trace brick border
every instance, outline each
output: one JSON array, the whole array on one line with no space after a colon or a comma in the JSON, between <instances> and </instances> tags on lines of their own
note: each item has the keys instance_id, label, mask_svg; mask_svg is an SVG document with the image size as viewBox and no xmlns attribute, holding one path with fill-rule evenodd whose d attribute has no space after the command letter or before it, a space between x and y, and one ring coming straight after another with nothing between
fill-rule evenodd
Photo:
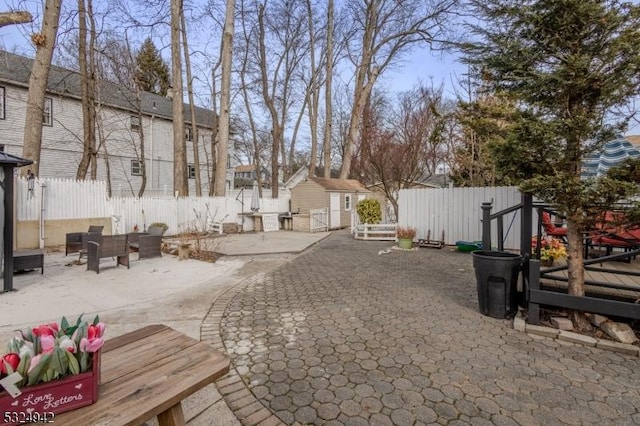
<instances>
[{"instance_id":1,"label":"brick border","mask_svg":"<svg viewBox=\"0 0 640 426\"><path fill-rule=\"evenodd\" d=\"M232 362L228 373L215 382L217 388L229 408L243 425L274 426L286 425L280 419L268 409L257 399L244 382ZM220 323L227 307L236 294L251 284L263 278L264 274L259 274L234 284L229 285L214 302L202 322L200 328L200 340L226 354L226 349L222 340L220 330Z\"/></svg>"},{"instance_id":2,"label":"brick border","mask_svg":"<svg viewBox=\"0 0 640 426\"><path fill-rule=\"evenodd\" d=\"M542 336L556 340L587 346L596 347L602 349L634 356L640 358L640 347L604 339L599 339L573 332L561 330L550 327L527 324L520 310L513 320L513 328L517 331L525 332L530 335Z\"/></svg>"}]
</instances>

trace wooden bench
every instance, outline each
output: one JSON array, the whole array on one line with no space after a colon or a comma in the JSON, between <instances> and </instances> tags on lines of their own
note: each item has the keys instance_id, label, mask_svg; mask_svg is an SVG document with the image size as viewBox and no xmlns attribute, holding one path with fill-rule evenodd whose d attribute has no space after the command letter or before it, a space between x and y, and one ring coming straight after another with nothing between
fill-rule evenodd
<instances>
[{"instance_id":1,"label":"wooden bench","mask_svg":"<svg viewBox=\"0 0 640 426\"><path fill-rule=\"evenodd\" d=\"M229 360L225 355L206 344L191 338L164 325L152 325L106 341L102 351L101 382L98 401L94 404L55 416L55 423L62 425L93 425L97 424L124 425L139 425L157 416L159 426L175 426L186 425L181 402L185 398L211 383L229 371ZM211 424L215 424L215 419L211 419Z\"/></svg>"},{"instance_id":2,"label":"wooden bench","mask_svg":"<svg viewBox=\"0 0 640 426\"><path fill-rule=\"evenodd\" d=\"M116 266L121 265L130 266L129 258L128 235L123 235L102 236L96 241L89 241L87 245L87 270L92 270L99 274L99 267L100 259L105 258L115 257L117 260Z\"/></svg>"},{"instance_id":3,"label":"wooden bench","mask_svg":"<svg viewBox=\"0 0 640 426\"><path fill-rule=\"evenodd\" d=\"M44 271L44 253L42 249L33 249L31 250L22 250L13 252L13 266L14 272L30 269L40 268L42 275Z\"/></svg>"}]
</instances>

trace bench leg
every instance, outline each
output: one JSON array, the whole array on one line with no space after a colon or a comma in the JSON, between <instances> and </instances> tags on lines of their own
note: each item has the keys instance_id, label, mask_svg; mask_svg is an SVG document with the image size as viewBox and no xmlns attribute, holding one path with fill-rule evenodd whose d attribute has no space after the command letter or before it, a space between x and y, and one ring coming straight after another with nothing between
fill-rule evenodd
<instances>
[{"instance_id":1,"label":"bench leg","mask_svg":"<svg viewBox=\"0 0 640 426\"><path fill-rule=\"evenodd\" d=\"M157 417L159 426L185 426L185 420L181 404L180 402L167 410L161 413Z\"/></svg>"}]
</instances>

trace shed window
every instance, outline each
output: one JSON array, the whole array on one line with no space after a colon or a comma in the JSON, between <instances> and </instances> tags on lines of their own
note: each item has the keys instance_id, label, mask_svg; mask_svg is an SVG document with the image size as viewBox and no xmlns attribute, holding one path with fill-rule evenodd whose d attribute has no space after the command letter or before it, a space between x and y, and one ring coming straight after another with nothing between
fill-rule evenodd
<instances>
[{"instance_id":1,"label":"shed window","mask_svg":"<svg viewBox=\"0 0 640 426\"><path fill-rule=\"evenodd\" d=\"M345 194L345 211L350 211L351 209L351 194Z\"/></svg>"}]
</instances>

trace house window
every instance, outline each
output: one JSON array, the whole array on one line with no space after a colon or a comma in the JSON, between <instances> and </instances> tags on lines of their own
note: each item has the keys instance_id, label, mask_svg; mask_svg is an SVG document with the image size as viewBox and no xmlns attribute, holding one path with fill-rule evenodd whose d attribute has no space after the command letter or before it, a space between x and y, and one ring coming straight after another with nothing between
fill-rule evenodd
<instances>
[{"instance_id":1,"label":"house window","mask_svg":"<svg viewBox=\"0 0 640 426\"><path fill-rule=\"evenodd\" d=\"M0 152L5 152L5 146L4 144L0 144Z\"/></svg>"},{"instance_id":2,"label":"house window","mask_svg":"<svg viewBox=\"0 0 640 426\"><path fill-rule=\"evenodd\" d=\"M5 87L0 87L0 119L5 119Z\"/></svg>"},{"instance_id":3,"label":"house window","mask_svg":"<svg viewBox=\"0 0 640 426\"><path fill-rule=\"evenodd\" d=\"M52 126L53 124L52 109L52 99L47 97L44 98L43 115L43 124L47 126Z\"/></svg>"},{"instance_id":4,"label":"house window","mask_svg":"<svg viewBox=\"0 0 640 426\"><path fill-rule=\"evenodd\" d=\"M350 211L351 209L351 194L345 194L345 211Z\"/></svg>"},{"instance_id":5,"label":"house window","mask_svg":"<svg viewBox=\"0 0 640 426\"><path fill-rule=\"evenodd\" d=\"M193 135L192 128L190 127L185 127L185 137L186 141L192 141L193 139Z\"/></svg>"},{"instance_id":6,"label":"house window","mask_svg":"<svg viewBox=\"0 0 640 426\"><path fill-rule=\"evenodd\" d=\"M140 130L140 117L138 116L131 116L130 119L130 129L136 131Z\"/></svg>"},{"instance_id":7,"label":"house window","mask_svg":"<svg viewBox=\"0 0 640 426\"><path fill-rule=\"evenodd\" d=\"M134 176L142 176L142 168L141 161L137 160L131 160L131 175Z\"/></svg>"},{"instance_id":8,"label":"house window","mask_svg":"<svg viewBox=\"0 0 640 426\"><path fill-rule=\"evenodd\" d=\"M196 174L195 172L196 170L194 165L192 164L188 164L188 178L191 179L195 179Z\"/></svg>"}]
</instances>

